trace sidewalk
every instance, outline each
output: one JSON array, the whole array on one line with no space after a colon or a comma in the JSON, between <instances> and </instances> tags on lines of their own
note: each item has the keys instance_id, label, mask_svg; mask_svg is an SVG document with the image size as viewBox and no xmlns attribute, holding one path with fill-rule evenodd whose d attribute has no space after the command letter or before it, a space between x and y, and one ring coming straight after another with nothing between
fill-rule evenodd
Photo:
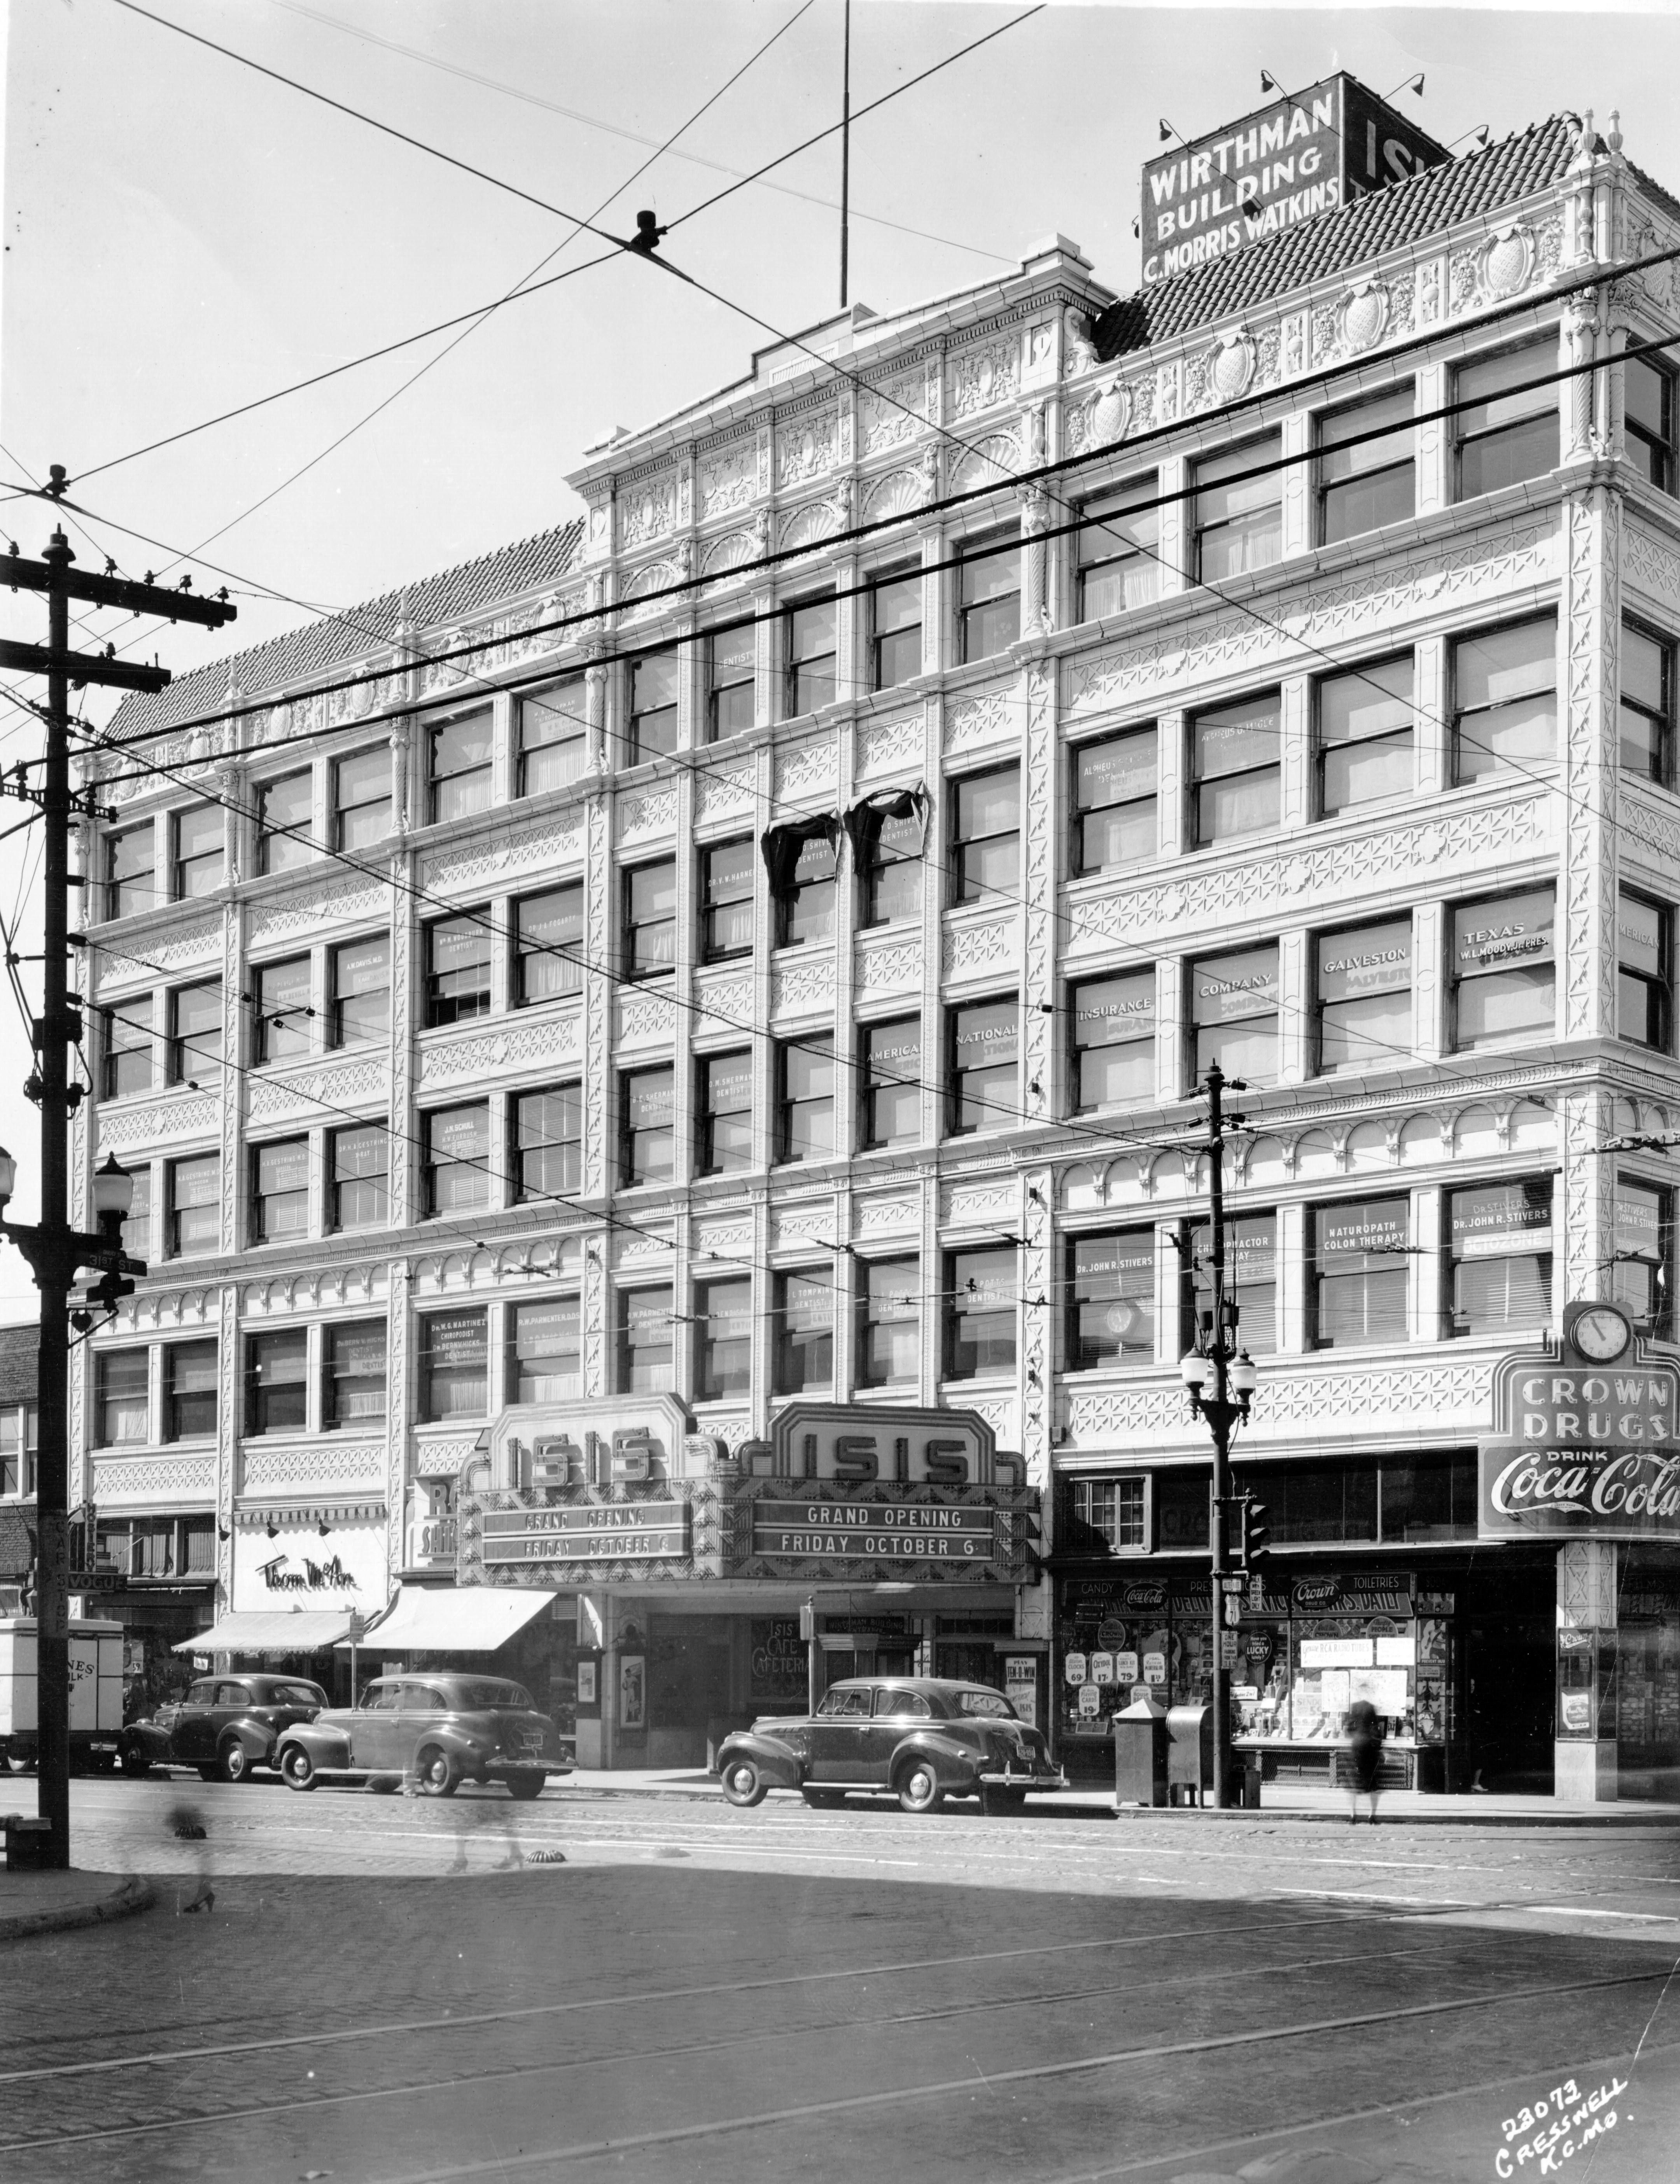
<instances>
[{"instance_id":1,"label":"sidewalk","mask_svg":"<svg viewBox=\"0 0 1680 2184\"><path fill-rule=\"evenodd\" d=\"M1465 1825L1488 1827L1603 1828L1680 1827L1680 1805L1632 1800L1592 1805L1570 1805L1549 1797L1489 1794L1427 1795L1397 1791L1382 1796L1379 1825ZM1347 1825L1349 1802L1346 1791L1269 1783L1263 1786L1261 1807L1254 1809L1166 1808L1159 1816L1184 1822L1251 1823L1282 1818ZM648 1795L693 1799L720 1797L718 1778L698 1769L579 1769L553 1785L562 1791L597 1796ZM1096 1785L1031 1797L1027 1810L1057 1811L1071 1817L1116 1818L1113 1793ZM1116 1817L1127 1821L1157 1818L1156 1810L1126 1807ZM792 1793L772 1791L771 1795L787 1800Z\"/></svg>"},{"instance_id":2,"label":"sidewalk","mask_svg":"<svg viewBox=\"0 0 1680 2184\"><path fill-rule=\"evenodd\" d=\"M151 1883L133 1877L114 1886L112 1875L84 1871L14 1872L0 1868L0 1942L102 1924L150 1908L156 1898Z\"/></svg>"}]
</instances>

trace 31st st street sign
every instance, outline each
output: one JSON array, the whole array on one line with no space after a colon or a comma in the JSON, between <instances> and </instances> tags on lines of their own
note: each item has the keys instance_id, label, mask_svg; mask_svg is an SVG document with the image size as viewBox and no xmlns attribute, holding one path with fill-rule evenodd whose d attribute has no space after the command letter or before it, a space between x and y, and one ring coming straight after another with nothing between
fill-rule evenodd
<instances>
[{"instance_id":1,"label":"31st st street sign","mask_svg":"<svg viewBox=\"0 0 1680 2184\"><path fill-rule=\"evenodd\" d=\"M1479 1448L1478 1529L1483 1538L1546 1535L1603 1539L1680 1538L1680 1373L1666 1361L1642 1358L1626 1363L1592 1364L1566 1346L1560 1358L1538 1356L1503 1361L1496 1379L1495 1418L1502 1431Z\"/></svg>"}]
</instances>

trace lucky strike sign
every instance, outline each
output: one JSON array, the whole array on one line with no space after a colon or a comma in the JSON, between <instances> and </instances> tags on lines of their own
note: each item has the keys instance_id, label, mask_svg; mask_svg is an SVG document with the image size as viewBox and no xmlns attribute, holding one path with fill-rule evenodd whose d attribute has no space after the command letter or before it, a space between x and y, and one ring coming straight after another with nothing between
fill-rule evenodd
<instances>
[{"instance_id":1,"label":"lucky strike sign","mask_svg":"<svg viewBox=\"0 0 1680 2184\"><path fill-rule=\"evenodd\" d=\"M1602 1538L1680 1535L1680 1373L1666 1362L1645 1361L1626 1368L1582 1368L1544 1358L1508 1361L1501 1367L1496 1412L1506 1433L1479 1447L1478 1529L1483 1537L1547 1535Z\"/></svg>"}]
</instances>

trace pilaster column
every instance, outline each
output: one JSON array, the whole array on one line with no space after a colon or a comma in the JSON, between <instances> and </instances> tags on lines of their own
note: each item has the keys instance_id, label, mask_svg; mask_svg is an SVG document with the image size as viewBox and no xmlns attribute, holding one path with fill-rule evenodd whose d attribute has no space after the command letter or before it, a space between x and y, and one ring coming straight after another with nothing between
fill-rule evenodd
<instances>
[{"instance_id":1,"label":"pilaster column","mask_svg":"<svg viewBox=\"0 0 1680 2184\"><path fill-rule=\"evenodd\" d=\"M1416 788L1423 796L1442 794L1451 783L1451 699L1447 641L1439 636L1421 638L1415 647L1413 715Z\"/></svg>"},{"instance_id":2,"label":"pilaster column","mask_svg":"<svg viewBox=\"0 0 1680 2184\"><path fill-rule=\"evenodd\" d=\"M1561 1217L1564 1230L1560 1256L1565 1279L1554 1284L1554 1318L1560 1323L1562 1306L1567 1301L1604 1295L1610 1290L1614 1241L1615 1160L1598 1152L1613 1134L1613 1099L1608 1088L1594 1087L1567 1095L1562 1099L1563 1139L1562 1204L1553 1203L1554 1228Z\"/></svg>"},{"instance_id":3,"label":"pilaster column","mask_svg":"<svg viewBox=\"0 0 1680 2184\"><path fill-rule=\"evenodd\" d=\"M387 1510L387 1566L392 1584L407 1559L405 1535L410 1418L414 1408L411 1364L410 1262L405 1259L394 1259L388 1264L386 1440L385 1463Z\"/></svg>"},{"instance_id":4,"label":"pilaster column","mask_svg":"<svg viewBox=\"0 0 1680 2184\"><path fill-rule=\"evenodd\" d=\"M1177 857L1189 844L1190 833L1186 761L1186 716L1181 709L1162 712L1158 722L1157 854L1164 861Z\"/></svg>"},{"instance_id":5,"label":"pilaster column","mask_svg":"<svg viewBox=\"0 0 1680 2184\"><path fill-rule=\"evenodd\" d=\"M1286 1204L1278 1212L1277 1290L1278 1303L1278 1346L1280 1353L1299 1355L1307 1350L1310 1315L1308 1297L1310 1233L1307 1209L1302 1203Z\"/></svg>"},{"instance_id":6,"label":"pilaster column","mask_svg":"<svg viewBox=\"0 0 1680 2184\"><path fill-rule=\"evenodd\" d=\"M241 1249L240 1220L245 1194L242 1163L247 1079L242 1070L246 1012L242 999L244 953L244 912L242 905L228 898L223 908L221 989L223 1067L220 1072L220 1096L221 1199L220 1213L220 1248L228 1256Z\"/></svg>"},{"instance_id":7,"label":"pilaster column","mask_svg":"<svg viewBox=\"0 0 1680 2184\"><path fill-rule=\"evenodd\" d=\"M215 1519L219 1535L216 1552L219 1606L224 1611L232 1607L234 1507L238 1476L242 1407L239 1400L242 1384L239 1351L241 1341L237 1286L231 1283L221 1284L217 1293L219 1392L215 1457Z\"/></svg>"},{"instance_id":8,"label":"pilaster column","mask_svg":"<svg viewBox=\"0 0 1680 2184\"><path fill-rule=\"evenodd\" d=\"M417 1218L415 1196L418 1177L417 1119L414 1105L418 904L408 887L412 861L406 850L398 847L391 855L391 1012L389 1043L390 1105L389 1184L390 1219L394 1227L407 1228Z\"/></svg>"},{"instance_id":9,"label":"pilaster column","mask_svg":"<svg viewBox=\"0 0 1680 2184\"><path fill-rule=\"evenodd\" d=\"M1294 461L1282 472L1282 551L1285 557L1306 552L1311 545L1311 466L1305 461ZM1302 409L1287 415L1282 425L1282 453L1287 457L1305 456L1310 444L1311 415Z\"/></svg>"},{"instance_id":10,"label":"pilaster column","mask_svg":"<svg viewBox=\"0 0 1680 2184\"><path fill-rule=\"evenodd\" d=\"M1190 513L1188 504L1182 498L1188 480L1188 465L1183 456L1170 456L1160 465L1159 493L1164 497L1160 509L1158 538L1160 597L1166 598L1184 592Z\"/></svg>"},{"instance_id":11,"label":"pilaster column","mask_svg":"<svg viewBox=\"0 0 1680 2184\"><path fill-rule=\"evenodd\" d=\"M1314 1026L1309 936L1299 929L1283 933L1279 939L1278 1017L1280 1084L1303 1084L1313 1072Z\"/></svg>"},{"instance_id":12,"label":"pilaster column","mask_svg":"<svg viewBox=\"0 0 1680 2184\"><path fill-rule=\"evenodd\" d=\"M1449 421L1438 417L1432 417L1415 428L1416 513L1421 516L1435 512L1450 504L1452 489ZM1415 402L1417 413L1429 413L1444 408L1449 399L1449 374L1444 364L1419 364L1415 375Z\"/></svg>"},{"instance_id":13,"label":"pilaster column","mask_svg":"<svg viewBox=\"0 0 1680 2184\"><path fill-rule=\"evenodd\" d=\"M1446 1019L1449 988L1444 975L1448 943L1446 906L1436 901L1415 906L1412 917L1413 1002L1412 1050L1420 1060L1437 1061L1448 1050L1449 1028Z\"/></svg>"},{"instance_id":14,"label":"pilaster column","mask_svg":"<svg viewBox=\"0 0 1680 2184\"><path fill-rule=\"evenodd\" d=\"M1024 1117L1031 1122L1055 1115L1056 999L1058 851L1063 836L1060 752L1056 729L1057 682L1054 661L1039 661L1028 668L1025 676L1026 772L1023 784L1022 961L1024 966L1021 1095Z\"/></svg>"},{"instance_id":15,"label":"pilaster column","mask_svg":"<svg viewBox=\"0 0 1680 2184\"><path fill-rule=\"evenodd\" d=\"M1560 1037L1615 1036L1616 963L1617 659L1619 646L1619 501L1607 488L1595 486L1564 503L1563 517L1567 556L1562 616L1563 874L1557 916Z\"/></svg>"},{"instance_id":16,"label":"pilaster column","mask_svg":"<svg viewBox=\"0 0 1680 2184\"><path fill-rule=\"evenodd\" d=\"M584 1089L582 1123L582 1196L600 1199L609 1192L613 1169L613 1134L617 1118L611 1065L613 984L601 970L584 969L584 1034L581 1074ZM615 967L619 937L614 929L610 792L598 788L585 797L585 958L587 964Z\"/></svg>"},{"instance_id":17,"label":"pilaster column","mask_svg":"<svg viewBox=\"0 0 1680 2184\"><path fill-rule=\"evenodd\" d=\"M1291 828L1306 826L1314 816L1311 751L1310 692L1308 678L1304 675L1288 677L1282 683L1280 697L1280 766L1282 824Z\"/></svg>"}]
</instances>

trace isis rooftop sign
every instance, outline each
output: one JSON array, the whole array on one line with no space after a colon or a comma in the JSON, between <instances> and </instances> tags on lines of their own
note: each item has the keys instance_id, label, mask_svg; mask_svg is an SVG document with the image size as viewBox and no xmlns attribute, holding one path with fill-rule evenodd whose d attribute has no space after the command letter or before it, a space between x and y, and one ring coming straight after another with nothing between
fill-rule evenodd
<instances>
[{"instance_id":1,"label":"isis rooftop sign","mask_svg":"<svg viewBox=\"0 0 1680 2184\"><path fill-rule=\"evenodd\" d=\"M1285 95L1231 126L1149 161L1143 172L1143 278L1146 287L1267 239L1282 230L1449 160L1449 152L1347 74L1339 73L1298 93Z\"/></svg>"}]
</instances>

